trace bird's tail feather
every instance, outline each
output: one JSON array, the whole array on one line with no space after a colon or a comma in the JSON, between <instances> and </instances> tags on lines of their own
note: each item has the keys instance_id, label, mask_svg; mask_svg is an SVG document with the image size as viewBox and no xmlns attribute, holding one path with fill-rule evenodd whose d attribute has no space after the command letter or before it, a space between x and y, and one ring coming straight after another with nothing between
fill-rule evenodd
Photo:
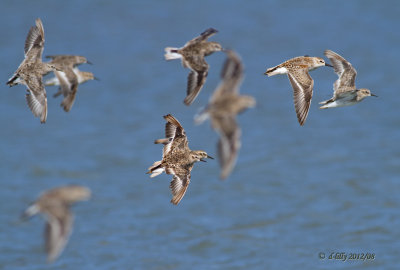
<instances>
[{"instance_id":1,"label":"bird's tail feather","mask_svg":"<svg viewBox=\"0 0 400 270\"><path fill-rule=\"evenodd\" d=\"M160 174L165 170L162 166L161 168L161 161L155 161L153 165L149 167L147 174L151 174L150 177L152 178L159 175Z\"/></svg>"}]
</instances>

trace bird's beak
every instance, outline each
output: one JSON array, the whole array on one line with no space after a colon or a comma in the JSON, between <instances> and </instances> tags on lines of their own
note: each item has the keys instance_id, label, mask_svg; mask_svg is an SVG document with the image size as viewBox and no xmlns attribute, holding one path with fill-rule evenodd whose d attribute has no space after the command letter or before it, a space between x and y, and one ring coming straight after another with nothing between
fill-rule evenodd
<instances>
[{"instance_id":1,"label":"bird's beak","mask_svg":"<svg viewBox=\"0 0 400 270\"><path fill-rule=\"evenodd\" d=\"M371 96L378 97L377 95L371 93Z\"/></svg>"},{"instance_id":2,"label":"bird's beak","mask_svg":"<svg viewBox=\"0 0 400 270\"><path fill-rule=\"evenodd\" d=\"M87 61L86 63L92 65L94 64L88 60Z\"/></svg>"},{"instance_id":3,"label":"bird's beak","mask_svg":"<svg viewBox=\"0 0 400 270\"><path fill-rule=\"evenodd\" d=\"M207 158L214 159L214 158L208 155L207 154ZM202 159L200 159L200 161L204 162L208 162L206 160Z\"/></svg>"},{"instance_id":4,"label":"bird's beak","mask_svg":"<svg viewBox=\"0 0 400 270\"><path fill-rule=\"evenodd\" d=\"M333 69L333 66L327 63L325 63L325 66L332 67Z\"/></svg>"},{"instance_id":5,"label":"bird's beak","mask_svg":"<svg viewBox=\"0 0 400 270\"><path fill-rule=\"evenodd\" d=\"M100 81L100 79L96 77L92 78L97 81Z\"/></svg>"}]
</instances>

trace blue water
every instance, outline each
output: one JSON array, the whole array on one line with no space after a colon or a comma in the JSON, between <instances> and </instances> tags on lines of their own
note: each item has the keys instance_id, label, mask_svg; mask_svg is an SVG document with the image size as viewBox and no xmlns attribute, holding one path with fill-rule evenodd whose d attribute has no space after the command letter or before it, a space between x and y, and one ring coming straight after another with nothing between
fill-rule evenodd
<instances>
[{"instance_id":1,"label":"blue water","mask_svg":"<svg viewBox=\"0 0 400 270\"><path fill-rule=\"evenodd\" d=\"M397 1L260 1L73 1L2 1L0 12L0 80L3 84L0 94L0 269L329 269L400 269L400 195L400 170L399 47L400 5ZM204 88L191 107L184 106L187 71L178 61L165 62L163 56L165 46L180 46L210 26L220 31L211 39L237 51L243 59L246 73L240 92L256 97L258 105L237 117L242 129L242 146L236 168L226 181L218 180L219 169L217 160L194 165L190 187L179 206L170 205L169 176L164 174L151 180L145 173L149 165L161 158L161 145L153 145L153 140L164 136L164 114L173 113L186 129L192 149L202 149L216 157L217 136L208 123L195 127L192 116L206 103L219 82L219 73L225 57L220 52L209 56L210 72ZM94 64L81 66L82 70L92 71L101 81L91 81L80 86L77 99L70 113L65 113L59 106L61 100L51 98L57 88L47 86L49 111L47 123L42 126L26 107L24 86L7 87L5 83L23 59L23 45L29 29L39 16L43 21L46 40L44 54L78 54L86 56ZM332 96L332 83L338 78L330 68L320 68L310 74L315 79L313 100L305 127L298 126L292 100L292 92L287 76L266 77L263 72L287 59L305 54L322 57L325 49L334 50L349 60L358 71L357 86L371 89L380 98L368 98L356 106L320 111L317 103ZM19 215L43 190L72 183L89 186L93 193L92 200L74 205L75 221L74 231L61 257L52 265L46 265L42 235L44 221L37 217L23 223L19 222ZM339 261L327 259L332 252L375 254L374 260ZM319 259L319 252L326 253L326 259Z\"/></svg>"}]
</instances>

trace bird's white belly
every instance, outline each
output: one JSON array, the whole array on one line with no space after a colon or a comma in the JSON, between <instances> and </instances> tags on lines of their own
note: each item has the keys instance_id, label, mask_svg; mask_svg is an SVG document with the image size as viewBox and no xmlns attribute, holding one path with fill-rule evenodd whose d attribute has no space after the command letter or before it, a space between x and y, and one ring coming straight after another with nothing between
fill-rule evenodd
<instances>
[{"instance_id":1,"label":"bird's white belly","mask_svg":"<svg viewBox=\"0 0 400 270\"><path fill-rule=\"evenodd\" d=\"M273 71L274 74L287 74L288 72L287 68L283 67L280 67Z\"/></svg>"},{"instance_id":2,"label":"bird's white belly","mask_svg":"<svg viewBox=\"0 0 400 270\"><path fill-rule=\"evenodd\" d=\"M347 99L338 99L333 102L326 105L325 106L325 107L330 108L335 107L339 107L350 106L355 104L359 102L355 101L351 101Z\"/></svg>"}]
</instances>

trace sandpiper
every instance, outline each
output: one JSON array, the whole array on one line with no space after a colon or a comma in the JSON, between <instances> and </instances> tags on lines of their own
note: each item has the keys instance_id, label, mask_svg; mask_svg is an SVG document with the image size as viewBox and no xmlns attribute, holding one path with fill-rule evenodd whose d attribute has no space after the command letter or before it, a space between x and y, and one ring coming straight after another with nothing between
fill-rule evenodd
<instances>
[{"instance_id":1,"label":"sandpiper","mask_svg":"<svg viewBox=\"0 0 400 270\"><path fill-rule=\"evenodd\" d=\"M45 229L45 246L47 254L47 262L53 262L60 255L68 241L69 236L72 230L73 220L73 216L69 209L70 205L78 201L87 200L90 198L91 193L89 189L81 186L71 185L52 189L44 193L33 203L27 208L22 217L25 219L37 214L40 212L47 221Z\"/></svg>"},{"instance_id":2,"label":"sandpiper","mask_svg":"<svg viewBox=\"0 0 400 270\"><path fill-rule=\"evenodd\" d=\"M63 71L54 70L55 77L52 78L45 81L46 86L56 85L60 85L60 90L53 96L55 97L60 96L58 95L63 94L64 98L61 105L66 112L70 111L71 108L74 103L79 84L86 82L86 81L96 79L93 74L94 73L88 72L80 71L77 66L81 64L86 63L91 64L85 57L76 55L55 55L51 56L45 56L48 58L53 59L48 63L57 67Z\"/></svg>"},{"instance_id":3,"label":"sandpiper","mask_svg":"<svg viewBox=\"0 0 400 270\"><path fill-rule=\"evenodd\" d=\"M220 179L225 179L231 172L234 167L241 144L240 141L241 131L236 121L236 115L250 107L254 107L256 102L254 98L250 96L245 96L239 95L239 87L243 78L243 66L240 57L234 51L228 50L226 52L228 57L223 67L221 75L222 81L213 94L208 105L195 119L196 123L201 123L210 116L213 128L219 133L220 137L218 144L218 152L221 169Z\"/></svg>"},{"instance_id":4,"label":"sandpiper","mask_svg":"<svg viewBox=\"0 0 400 270\"><path fill-rule=\"evenodd\" d=\"M173 176L170 186L173 196L171 201L175 206L181 201L189 185L191 176L191 171L195 162L201 161L205 162L204 158L211 158L205 151L197 150L197 151L189 149L187 137L185 131L179 122L170 114L163 117L167 121L165 129L166 138L156 140L154 144L164 144L162 159L161 161L156 161L149 169L148 174L151 173L150 177L154 177L165 171L168 174L174 175Z\"/></svg>"},{"instance_id":5,"label":"sandpiper","mask_svg":"<svg viewBox=\"0 0 400 270\"><path fill-rule=\"evenodd\" d=\"M47 118L47 98L45 89L43 85L42 76L47 73L57 69L56 67L50 64L42 62L42 54L44 47L44 28L39 17L36 21L36 26L31 27L26 39L24 48L25 58L12 77L8 80L7 84L11 87L17 84L23 84L28 87L26 97L28 105L35 117L40 117L41 123L45 123Z\"/></svg>"},{"instance_id":6,"label":"sandpiper","mask_svg":"<svg viewBox=\"0 0 400 270\"><path fill-rule=\"evenodd\" d=\"M334 91L333 97L331 99L318 103L324 105L319 108L324 109L338 107L348 106L356 104L362 101L365 97L370 96L378 97L371 93L369 89L362 88L360 89L356 89L355 80L357 73L354 67L340 55L330 50L325 50L324 54L330 60L333 65L335 73L340 77L338 78L333 85Z\"/></svg>"},{"instance_id":7,"label":"sandpiper","mask_svg":"<svg viewBox=\"0 0 400 270\"><path fill-rule=\"evenodd\" d=\"M304 125L308 114L312 98L314 81L309 74L308 70L309 71L313 70L321 66L328 66L333 67L325 62L324 59L317 57L302 56L300 57L292 58L277 66L268 69L264 74L271 76L278 74L287 74L291 84L294 91L294 103L298 121L300 125Z\"/></svg>"},{"instance_id":8,"label":"sandpiper","mask_svg":"<svg viewBox=\"0 0 400 270\"><path fill-rule=\"evenodd\" d=\"M187 91L187 95L183 103L189 106L194 100L197 97L205 82L208 74L209 66L203 57L210 55L214 52L223 50L220 44L216 42L208 42L207 39L219 31L212 28L206 30L199 36L186 43L182 48L175 48L169 47L165 48L165 60L182 59L182 65L186 68L190 68L191 70L188 76Z\"/></svg>"}]
</instances>

